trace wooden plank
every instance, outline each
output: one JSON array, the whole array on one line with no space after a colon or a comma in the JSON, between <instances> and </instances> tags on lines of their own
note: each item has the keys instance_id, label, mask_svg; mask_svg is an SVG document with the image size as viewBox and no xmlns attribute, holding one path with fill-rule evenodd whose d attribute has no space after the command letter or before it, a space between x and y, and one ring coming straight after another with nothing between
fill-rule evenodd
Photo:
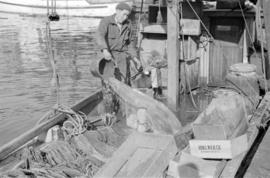
<instances>
[{"instance_id":1,"label":"wooden plank","mask_svg":"<svg viewBox=\"0 0 270 178\"><path fill-rule=\"evenodd\" d=\"M193 35L197 36L201 34L200 20L188 19L181 19L180 22L183 29L182 29L180 33L184 35ZM163 34L167 34L167 25L161 24L152 24L150 25L144 26L141 32L144 33L152 33Z\"/></svg>"},{"instance_id":2,"label":"wooden plank","mask_svg":"<svg viewBox=\"0 0 270 178\"><path fill-rule=\"evenodd\" d=\"M169 4L168 2L167 11L167 33L168 31L167 40L168 40L167 45L167 49L168 69L168 101L169 107L175 110L178 108L179 102L179 73L180 75L179 69L180 71L179 64L179 55L180 45L178 37L179 31L179 20L177 4L179 2L176 0L172 0Z\"/></svg>"},{"instance_id":3,"label":"wooden plank","mask_svg":"<svg viewBox=\"0 0 270 178\"><path fill-rule=\"evenodd\" d=\"M260 104L258 108L253 115L250 122L250 126L248 130L248 149L249 151L251 147L255 140L257 136L259 131L257 126L260 124L264 116L268 111L266 110L269 108L270 104L270 92L267 92ZM235 177L235 176L237 172L240 167L241 163L246 155L247 155L248 151L246 151L235 158L227 162L227 163L225 167L220 176L221 177L227 178L228 177Z\"/></svg>"},{"instance_id":4,"label":"wooden plank","mask_svg":"<svg viewBox=\"0 0 270 178\"><path fill-rule=\"evenodd\" d=\"M137 177L141 177L143 176L142 173L145 172L149 164L151 164L155 158L161 151L153 149L147 148L138 148L133 154L127 161L121 169L117 174L117 177L132 177L130 176Z\"/></svg>"},{"instance_id":5,"label":"wooden plank","mask_svg":"<svg viewBox=\"0 0 270 178\"><path fill-rule=\"evenodd\" d=\"M109 78L107 82L110 86L113 91L128 104L134 107L131 108L143 109L142 108L146 109L147 114L151 123L151 127L154 132L159 133L166 134L170 134L172 135L178 132L182 129L181 123L180 122L173 112L166 106L162 103L143 93L136 89L130 87L117 80L114 78Z\"/></svg>"},{"instance_id":6,"label":"wooden plank","mask_svg":"<svg viewBox=\"0 0 270 178\"><path fill-rule=\"evenodd\" d=\"M153 24L155 25L148 25L144 27L143 28L142 33L152 33L163 34L167 34L167 25L157 24Z\"/></svg>"},{"instance_id":7,"label":"wooden plank","mask_svg":"<svg viewBox=\"0 0 270 178\"><path fill-rule=\"evenodd\" d=\"M9 156L11 153L18 149L29 141L47 130L60 122L62 122L66 119L65 114L60 113L39 125L37 125L33 128L16 138L1 147L0 148L0 160L2 160ZM102 95L101 91L98 91L89 97L81 101L73 106L72 109L76 111L80 110L87 106L88 107L93 109L101 99Z\"/></svg>"},{"instance_id":8,"label":"wooden plank","mask_svg":"<svg viewBox=\"0 0 270 178\"><path fill-rule=\"evenodd\" d=\"M245 178L264 177L269 177L270 173L269 169L270 155L269 144L270 146L270 130L268 130L259 146L258 150L256 150L256 152L244 176Z\"/></svg>"},{"instance_id":9,"label":"wooden plank","mask_svg":"<svg viewBox=\"0 0 270 178\"><path fill-rule=\"evenodd\" d=\"M160 177L167 166L170 160L176 155L177 149L173 136L147 133L139 133L135 132L129 136L126 142L124 142L121 146L108 161L98 172L95 177L154 177ZM140 165L143 164L144 166Z\"/></svg>"}]
</instances>

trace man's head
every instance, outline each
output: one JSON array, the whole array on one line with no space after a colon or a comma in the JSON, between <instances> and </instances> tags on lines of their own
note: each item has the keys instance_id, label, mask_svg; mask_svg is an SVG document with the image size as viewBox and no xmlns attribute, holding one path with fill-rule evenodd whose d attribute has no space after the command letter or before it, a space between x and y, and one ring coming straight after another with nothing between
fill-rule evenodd
<instances>
[{"instance_id":1,"label":"man's head","mask_svg":"<svg viewBox=\"0 0 270 178\"><path fill-rule=\"evenodd\" d=\"M121 24L127 20L129 15L131 12L131 8L127 3L121 2L116 6L116 19L117 23L121 23Z\"/></svg>"}]
</instances>

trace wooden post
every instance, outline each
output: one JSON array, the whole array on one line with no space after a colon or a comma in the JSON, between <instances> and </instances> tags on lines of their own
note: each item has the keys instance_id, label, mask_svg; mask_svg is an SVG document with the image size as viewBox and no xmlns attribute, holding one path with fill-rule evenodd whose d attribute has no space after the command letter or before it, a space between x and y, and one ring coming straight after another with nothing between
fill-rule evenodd
<instances>
[{"instance_id":1,"label":"wooden post","mask_svg":"<svg viewBox=\"0 0 270 178\"><path fill-rule=\"evenodd\" d=\"M179 104L179 69L180 71L179 62L179 57L180 51L179 53L180 48L178 36L179 32L179 18L177 5L178 1L176 0L169 0L167 6L167 47L168 69L168 104L170 108L176 111Z\"/></svg>"},{"instance_id":2,"label":"wooden post","mask_svg":"<svg viewBox=\"0 0 270 178\"><path fill-rule=\"evenodd\" d=\"M270 0L263 0L263 12L265 24L265 33L267 48L268 58L269 60L270 54ZM266 69L269 68L269 66L267 67L267 66L265 67Z\"/></svg>"}]
</instances>

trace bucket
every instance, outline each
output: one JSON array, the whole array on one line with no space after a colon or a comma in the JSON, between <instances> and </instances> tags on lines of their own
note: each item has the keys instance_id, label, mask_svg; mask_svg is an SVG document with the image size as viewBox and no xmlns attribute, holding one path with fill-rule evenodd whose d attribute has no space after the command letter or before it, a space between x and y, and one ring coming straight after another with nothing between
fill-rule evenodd
<instances>
[{"instance_id":1,"label":"bucket","mask_svg":"<svg viewBox=\"0 0 270 178\"><path fill-rule=\"evenodd\" d=\"M229 71L234 74L236 75L249 76L255 76L257 75L256 72L257 69L255 65L253 64L242 63L239 63L235 64L229 67Z\"/></svg>"},{"instance_id":2,"label":"bucket","mask_svg":"<svg viewBox=\"0 0 270 178\"><path fill-rule=\"evenodd\" d=\"M90 66L90 72L91 72L93 76L98 77L103 75L103 73L105 66L108 61L103 58L102 58L98 60L95 60L91 61Z\"/></svg>"},{"instance_id":3,"label":"bucket","mask_svg":"<svg viewBox=\"0 0 270 178\"><path fill-rule=\"evenodd\" d=\"M229 72L234 76L239 78L239 76L241 81L241 79L244 80L239 83L245 83L244 86L248 85L247 82L251 85L249 86L252 87L257 94L259 94L259 90L258 77L256 71L256 66L252 64L238 63L229 67Z\"/></svg>"},{"instance_id":4,"label":"bucket","mask_svg":"<svg viewBox=\"0 0 270 178\"><path fill-rule=\"evenodd\" d=\"M229 67L229 72L226 77L226 83L231 85L239 90L252 101L253 106L256 106L259 100L259 89L258 76L256 72L256 66L252 64L238 63Z\"/></svg>"},{"instance_id":5,"label":"bucket","mask_svg":"<svg viewBox=\"0 0 270 178\"><path fill-rule=\"evenodd\" d=\"M220 89L213 91L213 93L215 98L222 97L236 96L239 95L236 91L229 89Z\"/></svg>"}]
</instances>

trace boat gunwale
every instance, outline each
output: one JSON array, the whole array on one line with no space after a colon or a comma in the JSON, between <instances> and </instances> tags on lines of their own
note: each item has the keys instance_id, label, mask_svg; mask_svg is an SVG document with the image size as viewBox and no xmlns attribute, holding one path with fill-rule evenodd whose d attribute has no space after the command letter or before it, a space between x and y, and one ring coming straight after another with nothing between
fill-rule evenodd
<instances>
[{"instance_id":1,"label":"boat gunwale","mask_svg":"<svg viewBox=\"0 0 270 178\"><path fill-rule=\"evenodd\" d=\"M57 124L66 120L65 115L67 114L63 113L58 113L54 116L49 118L49 119L45 116L50 113L46 113L44 117L40 117L44 120L40 124L25 132L24 133L5 144L0 147L0 162L6 159L10 156L18 151L26 145L32 140L36 137L45 132ZM98 90L89 96L85 98L84 98L72 106L71 109L75 111L78 111L84 108L89 104L93 102L100 102L102 99L102 91ZM44 130L44 126L49 127L45 129ZM36 130L37 134L33 134ZM27 138L25 137L28 136Z\"/></svg>"}]
</instances>

